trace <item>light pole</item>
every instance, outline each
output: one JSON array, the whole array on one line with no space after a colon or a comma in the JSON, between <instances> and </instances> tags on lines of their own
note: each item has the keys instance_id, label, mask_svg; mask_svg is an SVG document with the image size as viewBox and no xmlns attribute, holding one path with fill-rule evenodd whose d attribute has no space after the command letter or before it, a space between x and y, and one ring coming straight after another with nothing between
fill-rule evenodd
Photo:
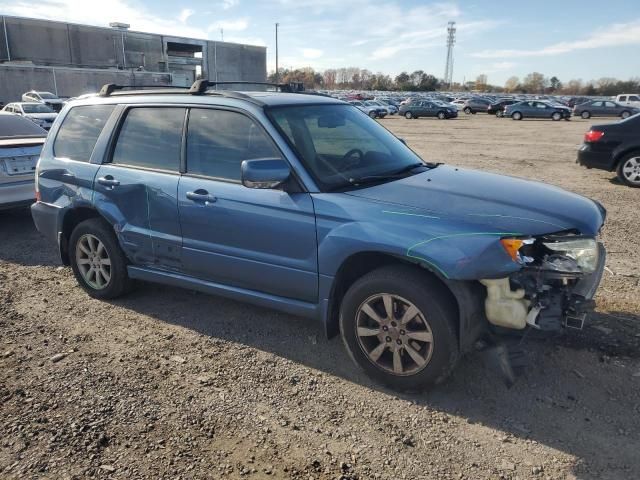
<instances>
[{"instance_id":1,"label":"light pole","mask_svg":"<svg viewBox=\"0 0 640 480\"><path fill-rule=\"evenodd\" d=\"M276 66L275 78L277 83L279 82L279 78L278 59L278 31L279 23L275 23L275 52L276 58L275 62Z\"/></svg>"}]
</instances>

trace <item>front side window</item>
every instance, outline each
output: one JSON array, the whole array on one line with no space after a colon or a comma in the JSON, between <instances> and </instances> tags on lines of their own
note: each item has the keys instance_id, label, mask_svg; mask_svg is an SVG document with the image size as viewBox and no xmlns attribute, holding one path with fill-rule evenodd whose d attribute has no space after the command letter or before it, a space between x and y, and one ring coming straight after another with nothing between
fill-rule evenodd
<instances>
[{"instance_id":1,"label":"front side window","mask_svg":"<svg viewBox=\"0 0 640 480\"><path fill-rule=\"evenodd\" d=\"M103 128L115 107L114 105L94 105L90 106L81 106L73 107L66 116L59 130L53 146L54 150L54 156L62 158L67 158L78 161L89 162L92 153L99 136L102 132Z\"/></svg>"},{"instance_id":2,"label":"front side window","mask_svg":"<svg viewBox=\"0 0 640 480\"><path fill-rule=\"evenodd\" d=\"M421 159L391 133L375 121L348 105L330 105L294 106L275 107L270 109L267 114L294 148L319 187L326 191L359 183L358 179L374 176L389 176L416 165L423 165Z\"/></svg>"},{"instance_id":3,"label":"front side window","mask_svg":"<svg viewBox=\"0 0 640 480\"><path fill-rule=\"evenodd\" d=\"M183 127L185 112L185 108L144 108L140 107L129 110L123 123L113 152L112 163L162 170L175 171L179 169Z\"/></svg>"},{"instance_id":4,"label":"front side window","mask_svg":"<svg viewBox=\"0 0 640 480\"><path fill-rule=\"evenodd\" d=\"M640 101L640 98L638 96L634 96L632 95L628 97L628 101Z\"/></svg>"},{"instance_id":5,"label":"front side window","mask_svg":"<svg viewBox=\"0 0 640 480\"><path fill-rule=\"evenodd\" d=\"M194 108L190 111L187 138L187 172L196 175L201 175L233 181L239 181L241 176L241 163L245 160L268 158L280 158L281 156L263 129L253 120L247 116L237 112L222 110Z\"/></svg>"},{"instance_id":6,"label":"front side window","mask_svg":"<svg viewBox=\"0 0 640 480\"><path fill-rule=\"evenodd\" d=\"M592 103L592 106L595 107L602 107L603 103L602 101L596 101Z\"/></svg>"}]
</instances>

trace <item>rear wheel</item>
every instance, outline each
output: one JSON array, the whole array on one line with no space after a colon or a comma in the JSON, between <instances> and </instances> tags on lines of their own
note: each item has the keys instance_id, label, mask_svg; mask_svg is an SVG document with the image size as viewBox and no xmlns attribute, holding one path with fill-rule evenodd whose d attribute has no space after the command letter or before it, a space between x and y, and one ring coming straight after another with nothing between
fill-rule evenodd
<instances>
[{"instance_id":1,"label":"rear wheel","mask_svg":"<svg viewBox=\"0 0 640 480\"><path fill-rule=\"evenodd\" d=\"M555 112L551 115L551 119L554 121L558 121L562 119L562 114L559 112Z\"/></svg>"},{"instance_id":2,"label":"rear wheel","mask_svg":"<svg viewBox=\"0 0 640 480\"><path fill-rule=\"evenodd\" d=\"M410 111L406 111L404 115L406 119L410 119L414 118L413 113Z\"/></svg>"},{"instance_id":3,"label":"rear wheel","mask_svg":"<svg viewBox=\"0 0 640 480\"><path fill-rule=\"evenodd\" d=\"M82 222L76 226L71 235L69 243L69 257L72 269L79 284L91 297L102 299L110 299L118 297L130 290L132 283L128 276L126 267L127 260L119 245L113 229L104 220L97 218L92 218Z\"/></svg>"},{"instance_id":4,"label":"rear wheel","mask_svg":"<svg viewBox=\"0 0 640 480\"><path fill-rule=\"evenodd\" d=\"M376 118L378 115L376 111L371 111L370 110L369 115L371 118Z\"/></svg>"},{"instance_id":5,"label":"rear wheel","mask_svg":"<svg viewBox=\"0 0 640 480\"><path fill-rule=\"evenodd\" d=\"M513 120L522 120L523 116L521 112L513 112L511 116Z\"/></svg>"},{"instance_id":6,"label":"rear wheel","mask_svg":"<svg viewBox=\"0 0 640 480\"><path fill-rule=\"evenodd\" d=\"M354 283L344 296L340 313L340 325L343 341L354 362L375 380L397 390L404 391L419 391L441 382L451 373L458 359L458 347L455 327L456 311L445 288L434 279L412 266L391 266L378 269L366 275Z\"/></svg>"},{"instance_id":7,"label":"rear wheel","mask_svg":"<svg viewBox=\"0 0 640 480\"><path fill-rule=\"evenodd\" d=\"M446 119L446 115L445 112L441 112L443 111L439 112L438 111L437 117L442 120L442 119Z\"/></svg>"},{"instance_id":8,"label":"rear wheel","mask_svg":"<svg viewBox=\"0 0 640 480\"><path fill-rule=\"evenodd\" d=\"M637 188L640 187L640 152L633 152L622 159L619 163L617 169L617 175L619 180L623 183L628 186Z\"/></svg>"},{"instance_id":9,"label":"rear wheel","mask_svg":"<svg viewBox=\"0 0 640 480\"><path fill-rule=\"evenodd\" d=\"M621 113L621 118L625 119L631 116L631 112L626 110Z\"/></svg>"},{"instance_id":10,"label":"rear wheel","mask_svg":"<svg viewBox=\"0 0 640 480\"><path fill-rule=\"evenodd\" d=\"M591 116L590 112L586 111L583 111L581 114L581 118L585 119L589 119Z\"/></svg>"},{"instance_id":11,"label":"rear wheel","mask_svg":"<svg viewBox=\"0 0 640 480\"><path fill-rule=\"evenodd\" d=\"M473 113L472 109L470 107L466 107L463 109L464 113L468 115Z\"/></svg>"}]
</instances>

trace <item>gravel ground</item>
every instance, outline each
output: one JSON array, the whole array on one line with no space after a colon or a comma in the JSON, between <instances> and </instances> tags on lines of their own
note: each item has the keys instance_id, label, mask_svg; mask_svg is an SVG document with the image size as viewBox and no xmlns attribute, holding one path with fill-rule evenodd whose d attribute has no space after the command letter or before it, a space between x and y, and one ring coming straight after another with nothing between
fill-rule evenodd
<instances>
[{"instance_id":1,"label":"gravel ground","mask_svg":"<svg viewBox=\"0 0 640 480\"><path fill-rule=\"evenodd\" d=\"M640 217L637 212L639 191L618 185L611 174L575 166L575 150L590 122L514 121L478 115L448 121L390 118L382 122L427 159L541 180L600 200L610 211L603 237L609 251L608 270L597 297L598 311L584 330L551 340L527 339L528 368L511 389L505 386L488 354L479 352L464 357L451 380L426 395L399 395L373 384L350 363L339 339L325 340L318 326L302 319L188 291L146 284L125 298L110 303L91 299L77 286L70 269L61 267L52 248L35 230L27 212L0 212L0 478L161 478L428 479L538 478L623 479L640 478L640 281L637 258Z\"/></svg>"}]
</instances>

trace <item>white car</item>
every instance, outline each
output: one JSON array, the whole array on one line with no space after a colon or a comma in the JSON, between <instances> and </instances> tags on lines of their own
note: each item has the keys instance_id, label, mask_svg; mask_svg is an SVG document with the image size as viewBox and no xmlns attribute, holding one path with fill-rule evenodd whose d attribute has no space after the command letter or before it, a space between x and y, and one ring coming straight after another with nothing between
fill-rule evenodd
<instances>
[{"instance_id":1,"label":"white car","mask_svg":"<svg viewBox=\"0 0 640 480\"><path fill-rule=\"evenodd\" d=\"M459 111L463 109L466 102L466 100L464 99L457 99L450 102L450 103L455 106L458 111Z\"/></svg>"},{"instance_id":2,"label":"white car","mask_svg":"<svg viewBox=\"0 0 640 480\"><path fill-rule=\"evenodd\" d=\"M634 94L621 94L616 96L616 102L626 106L640 107L640 95Z\"/></svg>"},{"instance_id":3,"label":"white car","mask_svg":"<svg viewBox=\"0 0 640 480\"><path fill-rule=\"evenodd\" d=\"M46 105L56 112L60 112L64 105L65 101L54 94L50 92L32 90L23 94L22 99L23 102L32 102L41 103Z\"/></svg>"},{"instance_id":4,"label":"white car","mask_svg":"<svg viewBox=\"0 0 640 480\"><path fill-rule=\"evenodd\" d=\"M379 106L373 105L367 105L366 102L356 100L354 101L349 101L349 103L357 108L372 118L384 118L387 114L387 109Z\"/></svg>"},{"instance_id":5,"label":"white car","mask_svg":"<svg viewBox=\"0 0 640 480\"><path fill-rule=\"evenodd\" d=\"M0 112L0 209L5 209L24 206L33 203L35 199L34 178L37 163L47 132L32 122L16 115Z\"/></svg>"},{"instance_id":6,"label":"white car","mask_svg":"<svg viewBox=\"0 0 640 480\"><path fill-rule=\"evenodd\" d=\"M41 103L29 102L14 102L6 105L3 109L3 111L16 114L27 118L46 130L50 129L57 115L57 113L48 106Z\"/></svg>"}]
</instances>

